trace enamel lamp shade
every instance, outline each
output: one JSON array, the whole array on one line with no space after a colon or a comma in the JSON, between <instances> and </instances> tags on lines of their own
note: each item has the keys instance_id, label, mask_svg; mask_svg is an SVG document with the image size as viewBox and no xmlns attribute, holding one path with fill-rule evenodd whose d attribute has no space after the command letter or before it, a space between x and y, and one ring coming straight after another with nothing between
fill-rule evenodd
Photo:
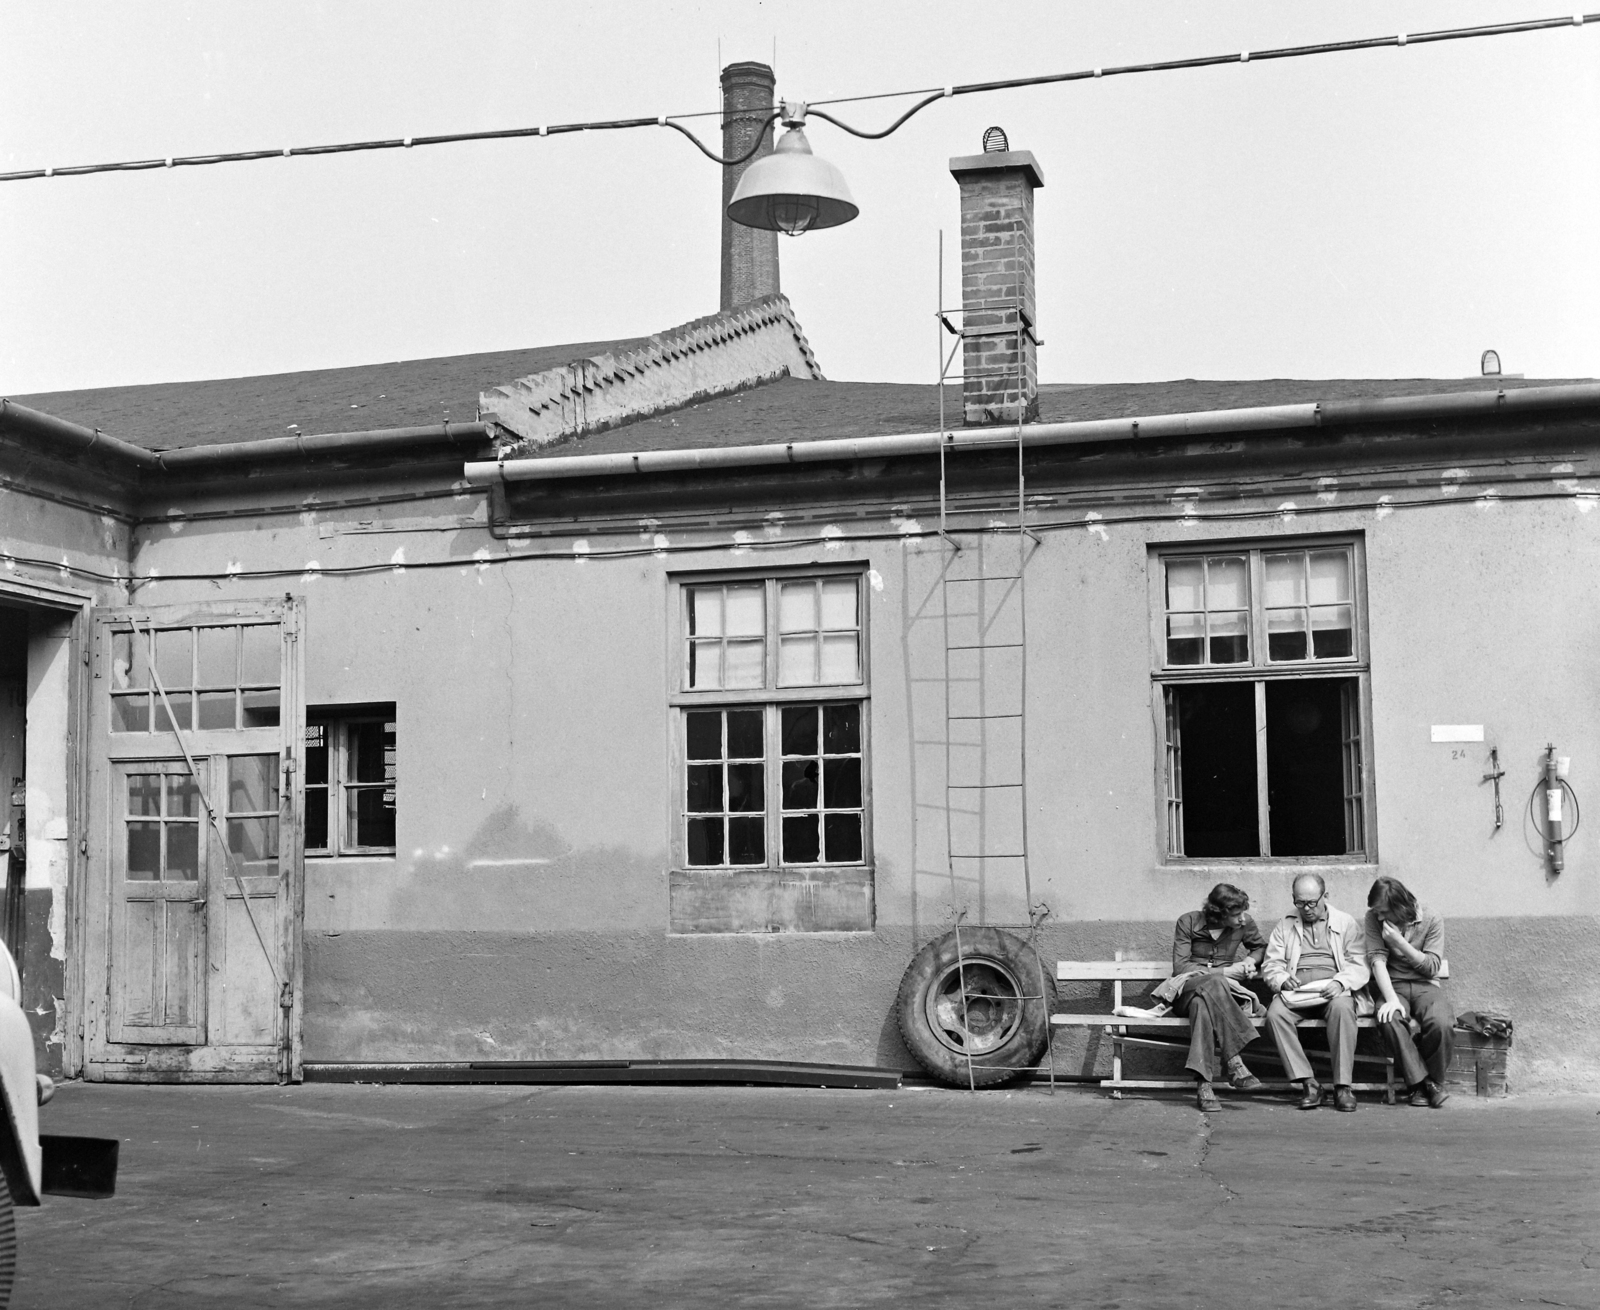
<instances>
[{"instance_id":1,"label":"enamel lamp shade","mask_svg":"<svg viewBox=\"0 0 1600 1310\"><path fill-rule=\"evenodd\" d=\"M795 124L778 141L772 153L754 161L742 174L726 213L740 225L782 232L795 237L807 231L842 225L860 213L838 168L813 154L801 126Z\"/></svg>"}]
</instances>

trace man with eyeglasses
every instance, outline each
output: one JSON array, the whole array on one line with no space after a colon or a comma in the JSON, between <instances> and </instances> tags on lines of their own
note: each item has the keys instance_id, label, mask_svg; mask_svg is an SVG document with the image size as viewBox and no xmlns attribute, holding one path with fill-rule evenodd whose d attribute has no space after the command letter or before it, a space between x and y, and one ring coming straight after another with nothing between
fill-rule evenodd
<instances>
[{"instance_id":1,"label":"man with eyeglasses","mask_svg":"<svg viewBox=\"0 0 1600 1310\"><path fill-rule=\"evenodd\" d=\"M1267 1012L1268 1025L1289 1078L1304 1084L1299 1109L1319 1108L1323 1092L1306 1057L1296 1026L1300 1019L1326 1017L1335 1107L1340 1112L1355 1112L1357 1105L1352 1088L1359 1007L1369 1002L1362 990L1370 978L1363 927L1351 916L1327 904L1324 880L1313 872L1295 878L1292 894L1295 911L1274 926L1262 964L1262 980L1274 995Z\"/></svg>"}]
</instances>

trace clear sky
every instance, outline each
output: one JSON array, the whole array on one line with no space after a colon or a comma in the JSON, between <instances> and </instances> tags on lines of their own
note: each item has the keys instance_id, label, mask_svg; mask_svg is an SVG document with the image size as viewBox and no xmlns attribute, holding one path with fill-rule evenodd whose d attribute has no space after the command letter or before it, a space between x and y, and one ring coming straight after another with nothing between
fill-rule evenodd
<instances>
[{"instance_id":1,"label":"clear sky","mask_svg":"<svg viewBox=\"0 0 1600 1310\"><path fill-rule=\"evenodd\" d=\"M991 122L1039 159L1048 183L1037 199L1041 377L1046 381L1135 381L1177 378L1468 376L1491 345L1510 371L1548 377L1600 376L1600 23L1546 33L1071 84L942 101L882 142L858 141L819 121L808 130L814 149L843 168L863 212L851 225L782 242L782 282L830 378L932 382L938 232L954 271L957 198L947 159L975 151ZM717 310L719 171L670 130L647 130L0 184L0 394L260 373L644 335ZM720 60L774 57L781 95L807 100L1571 12L1550 0L1059 3L837 2L463 3L369 0L259 4L13 1L0 8L0 170L714 109ZM881 101L835 109L855 125L881 127L906 102Z\"/></svg>"}]
</instances>

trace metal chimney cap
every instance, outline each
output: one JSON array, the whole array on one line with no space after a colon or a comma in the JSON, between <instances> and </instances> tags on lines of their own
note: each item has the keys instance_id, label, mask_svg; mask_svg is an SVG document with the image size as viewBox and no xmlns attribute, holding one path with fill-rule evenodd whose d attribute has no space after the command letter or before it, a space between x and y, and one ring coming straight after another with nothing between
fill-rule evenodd
<instances>
[{"instance_id":1,"label":"metal chimney cap","mask_svg":"<svg viewBox=\"0 0 1600 1310\"><path fill-rule=\"evenodd\" d=\"M1000 126L996 125L985 130L982 139L982 146L984 153L1008 153L1010 148L1005 131Z\"/></svg>"}]
</instances>

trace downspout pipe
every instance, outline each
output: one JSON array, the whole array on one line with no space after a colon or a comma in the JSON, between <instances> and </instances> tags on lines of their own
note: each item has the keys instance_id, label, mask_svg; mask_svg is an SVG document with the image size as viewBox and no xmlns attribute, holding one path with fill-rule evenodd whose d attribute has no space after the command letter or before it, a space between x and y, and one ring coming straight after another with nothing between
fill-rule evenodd
<instances>
[{"instance_id":1,"label":"downspout pipe","mask_svg":"<svg viewBox=\"0 0 1600 1310\"><path fill-rule=\"evenodd\" d=\"M1020 436L1024 446L1053 446L1183 438L1349 425L1465 419L1563 409L1600 408L1600 382L1562 385L1217 410L1127 418L1023 425ZM465 465L465 480L476 485L510 482L881 458L1011 444L1016 441L1017 428L999 425L985 428L856 438L474 462Z\"/></svg>"},{"instance_id":2,"label":"downspout pipe","mask_svg":"<svg viewBox=\"0 0 1600 1310\"><path fill-rule=\"evenodd\" d=\"M0 433L13 434L71 448L83 452L95 451L144 469L158 468L158 458L153 452L110 436L97 429L89 428L18 404L8 399L0 398Z\"/></svg>"}]
</instances>

